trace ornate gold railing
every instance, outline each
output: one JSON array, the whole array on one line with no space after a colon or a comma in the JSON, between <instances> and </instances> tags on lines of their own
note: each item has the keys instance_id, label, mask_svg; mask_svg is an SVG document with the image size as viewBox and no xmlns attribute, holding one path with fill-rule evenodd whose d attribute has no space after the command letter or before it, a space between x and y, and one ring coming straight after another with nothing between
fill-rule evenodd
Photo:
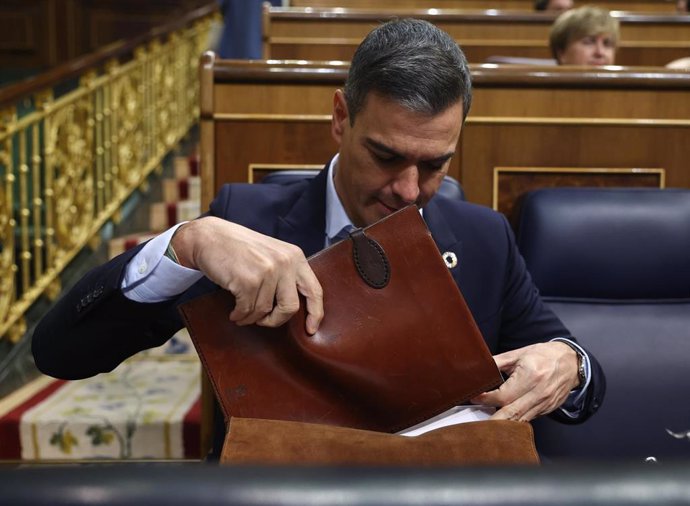
<instances>
[{"instance_id":1,"label":"ornate gold railing","mask_svg":"<svg viewBox=\"0 0 690 506\"><path fill-rule=\"evenodd\" d=\"M101 226L111 219L117 220L122 204L146 179L198 118L198 60L204 50L216 9L209 6L198 9L183 19L129 42L115 45L95 55L82 58L72 66L80 71L68 70L52 76L63 81L78 80L72 90L60 95L54 92L56 82L43 78L21 97L16 93L0 93L0 336L16 341L25 333L25 312L42 294L54 299L60 292L60 273L84 246L98 244Z\"/></svg>"}]
</instances>

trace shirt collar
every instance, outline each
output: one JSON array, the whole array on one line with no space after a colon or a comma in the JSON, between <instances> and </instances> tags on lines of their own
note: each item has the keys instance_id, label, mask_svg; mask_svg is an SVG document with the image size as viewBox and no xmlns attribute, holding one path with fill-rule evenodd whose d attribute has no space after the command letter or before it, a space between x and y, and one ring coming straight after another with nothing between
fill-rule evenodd
<instances>
[{"instance_id":1,"label":"shirt collar","mask_svg":"<svg viewBox=\"0 0 690 506\"><path fill-rule=\"evenodd\" d=\"M353 226L335 189L334 178L338 163L339 156L337 153L332 159L328 168L326 194L326 227L324 241L326 247L330 242L341 230L347 226ZM419 208L420 216L424 217L423 210Z\"/></svg>"},{"instance_id":2,"label":"shirt collar","mask_svg":"<svg viewBox=\"0 0 690 506\"><path fill-rule=\"evenodd\" d=\"M335 171L337 170L338 154L336 154L331 161L328 169L326 193L326 227L324 241L326 245L329 241L329 238L334 238L344 227L353 225L346 212L336 191L334 181Z\"/></svg>"}]
</instances>

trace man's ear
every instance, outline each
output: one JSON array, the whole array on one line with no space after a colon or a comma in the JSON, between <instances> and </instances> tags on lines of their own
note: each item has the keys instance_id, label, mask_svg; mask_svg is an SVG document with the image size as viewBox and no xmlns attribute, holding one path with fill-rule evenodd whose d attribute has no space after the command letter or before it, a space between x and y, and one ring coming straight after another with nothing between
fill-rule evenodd
<instances>
[{"instance_id":1,"label":"man's ear","mask_svg":"<svg viewBox=\"0 0 690 506\"><path fill-rule=\"evenodd\" d=\"M343 135L349 121L349 117L346 100L342 89L337 89L334 95L333 102L333 110L331 128L332 136L339 146L341 144Z\"/></svg>"}]
</instances>

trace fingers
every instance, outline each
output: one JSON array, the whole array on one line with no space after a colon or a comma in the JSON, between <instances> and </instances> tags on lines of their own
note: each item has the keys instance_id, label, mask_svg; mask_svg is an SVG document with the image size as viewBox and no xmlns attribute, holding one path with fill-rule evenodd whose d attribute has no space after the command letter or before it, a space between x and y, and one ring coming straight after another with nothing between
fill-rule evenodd
<instances>
[{"instance_id":1,"label":"fingers","mask_svg":"<svg viewBox=\"0 0 690 506\"><path fill-rule=\"evenodd\" d=\"M290 317L298 311L299 307L299 300L294 277L289 273L285 273L287 274L279 279L274 292L271 296L275 295L275 306L273 298L270 300L271 307L264 317L260 319L256 322L259 326L276 327L281 325L288 321Z\"/></svg>"},{"instance_id":2,"label":"fingers","mask_svg":"<svg viewBox=\"0 0 690 506\"><path fill-rule=\"evenodd\" d=\"M511 404L530 393L531 385L527 384L525 380L520 378L520 375L517 373L512 375L497 389L487 392L481 394L472 399L473 404L474 403L500 408Z\"/></svg>"},{"instance_id":3,"label":"fingers","mask_svg":"<svg viewBox=\"0 0 690 506\"><path fill-rule=\"evenodd\" d=\"M490 418L497 419L524 421L529 421L558 407L551 395L536 385L530 388L524 383L516 379L509 378L500 388L480 395L473 399L473 402L500 408Z\"/></svg>"},{"instance_id":4,"label":"fingers","mask_svg":"<svg viewBox=\"0 0 690 506\"><path fill-rule=\"evenodd\" d=\"M296 279L291 276L284 276L279 280L276 291L276 302L271 312L257 322L257 324L272 327L281 325L288 321L299 309L299 293L305 297L306 304L306 331L310 334L315 334L324 316L323 303L323 294L321 286L317 278L305 258L297 272Z\"/></svg>"},{"instance_id":5,"label":"fingers","mask_svg":"<svg viewBox=\"0 0 690 506\"><path fill-rule=\"evenodd\" d=\"M234 295L236 304L228 318L240 325L257 324L272 327L284 324L299 308L299 293L306 298L306 331L312 334L316 332L324 314L322 288L300 248L296 246L259 233L239 225L212 217L206 217L196 221L189 231L190 255L194 260L193 265L204 273L208 278Z\"/></svg>"},{"instance_id":6,"label":"fingers","mask_svg":"<svg viewBox=\"0 0 690 506\"><path fill-rule=\"evenodd\" d=\"M503 372L510 373L519 359L520 355L521 355L520 350L514 350L510 351L496 355L493 358L499 370Z\"/></svg>"},{"instance_id":7,"label":"fingers","mask_svg":"<svg viewBox=\"0 0 690 506\"><path fill-rule=\"evenodd\" d=\"M529 393L500 408L492 415L491 419L497 419L521 421L530 421L541 415L550 412L558 406L552 407L545 403L545 399L541 399L536 395Z\"/></svg>"},{"instance_id":8,"label":"fingers","mask_svg":"<svg viewBox=\"0 0 690 506\"><path fill-rule=\"evenodd\" d=\"M510 402L519 396L519 389L520 383L514 374L520 355L519 350L515 350L492 356L500 372L507 374L508 378L499 388L489 392L483 393L471 399L471 402L491 406L500 407Z\"/></svg>"},{"instance_id":9,"label":"fingers","mask_svg":"<svg viewBox=\"0 0 690 506\"><path fill-rule=\"evenodd\" d=\"M566 400L571 385L569 368L563 367L563 361L567 346L561 346L562 343L553 342L537 344L495 356L494 358L501 371L509 373L509 378L497 389L482 394L472 399L473 403L483 404L499 408L491 418L528 421L557 409Z\"/></svg>"},{"instance_id":10,"label":"fingers","mask_svg":"<svg viewBox=\"0 0 690 506\"><path fill-rule=\"evenodd\" d=\"M273 312L276 289L278 279L274 277L267 277L260 282L257 287L247 287L242 290L237 290L235 307L230 315L230 319L240 325L247 325L257 323L265 318Z\"/></svg>"},{"instance_id":11,"label":"fingers","mask_svg":"<svg viewBox=\"0 0 690 506\"><path fill-rule=\"evenodd\" d=\"M235 282L228 286L228 290L235 295L236 301L235 307L230 315L230 319L240 325L256 324L271 327L276 327L285 323L299 308L299 300L296 285L296 278L294 264L300 261L298 257L296 261L291 254L283 250L261 252L265 255L261 262L255 261L245 269L253 269L253 275L245 271L243 276L237 275L233 278Z\"/></svg>"},{"instance_id":12,"label":"fingers","mask_svg":"<svg viewBox=\"0 0 690 506\"><path fill-rule=\"evenodd\" d=\"M300 293L305 297L307 314L306 321L306 331L310 334L316 333L324 316L323 301L323 290L316 276L306 261L303 266L298 275L297 287Z\"/></svg>"}]
</instances>

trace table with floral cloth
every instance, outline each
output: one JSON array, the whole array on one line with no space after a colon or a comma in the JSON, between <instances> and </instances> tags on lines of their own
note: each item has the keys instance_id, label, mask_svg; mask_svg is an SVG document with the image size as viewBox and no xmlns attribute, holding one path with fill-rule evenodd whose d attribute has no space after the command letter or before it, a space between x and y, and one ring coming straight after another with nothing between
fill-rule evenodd
<instances>
[{"instance_id":1,"label":"table with floral cloth","mask_svg":"<svg viewBox=\"0 0 690 506\"><path fill-rule=\"evenodd\" d=\"M181 333L159 349L140 354L125 362L109 373L78 381L67 381L41 376L0 401L0 459L48 460L119 459L198 459L200 455L199 444L200 422L200 363L185 333Z\"/></svg>"}]
</instances>

